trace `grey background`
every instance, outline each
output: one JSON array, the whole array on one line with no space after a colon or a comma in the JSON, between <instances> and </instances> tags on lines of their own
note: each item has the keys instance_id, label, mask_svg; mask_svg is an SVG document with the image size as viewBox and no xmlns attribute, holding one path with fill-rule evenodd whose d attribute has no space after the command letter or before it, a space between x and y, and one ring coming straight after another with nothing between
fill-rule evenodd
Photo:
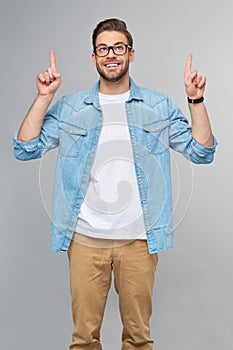
<instances>
[{"instance_id":1,"label":"grey background","mask_svg":"<svg viewBox=\"0 0 233 350\"><path fill-rule=\"evenodd\" d=\"M131 75L137 83L168 94L187 115L188 111L183 84L183 73L187 53L194 52L194 66L209 78L205 95L213 129L219 141L215 162L209 166L192 166L179 156L173 154L175 213L176 232L174 249L160 254L154 296L154 312L152 320L152 335L156 340L156 350L192 350L196 349L233 350L233 312L232 251L233 239L232 224L233 173L231 148L232 144L232 25L233 1L188 0L168 1L145 0L141 2L119 0L115 2L99 1L9 0L0 4L1 66L1 127L0 148L1 170L1 243L0 266L0 348L6 350L15 349L66 349L70 341L72 326L69 290L68 266L66 254L57 254L49 252L49 224L50 196L55 154L50 155L44 161L20 162L14 159L12 151L12 135L19 125L36 93L34 77L49 65L49 49L54 47L57 57L57 64L64 80L56 98L64 94L90 88L98 78L91 61L91 33L97 22L108 17L118 17L126 20L135 40L136 57L131 69ZM119 350L121 328L115 292L112 288L109 298L102 333L104 349Z\"/></svg>"}]
</instances>

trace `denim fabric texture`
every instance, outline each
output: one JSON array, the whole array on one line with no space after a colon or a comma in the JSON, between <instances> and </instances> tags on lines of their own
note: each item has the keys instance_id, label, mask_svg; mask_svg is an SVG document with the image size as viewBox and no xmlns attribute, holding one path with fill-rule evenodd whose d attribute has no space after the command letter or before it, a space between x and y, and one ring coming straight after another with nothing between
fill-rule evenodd
<instances>
[{"instance_id":1,"label":"denim fabric texture","mask_svg":"<svg viewBox=\"0 0 233 350\"><path fill-rule=\"evenodd\" d=\"M130 136L134 159L135 169L146 230L149 253L153 253L169 249L173 244L172 201L170 163L170 157L169 148L179 152L190 161L197 164L212 163L217 142L215 138L213 147L205 147L196 142L192 135L192 130L186 118L172 100L165 95L137 86L130 78L130 96L125 105ZM40 135L36 138L27 142L18 141L16 132L14 138L14 150L16 159L29 160L42 157L49 150L59 147L54 186L54 193L53 210L51 226L51 251L67 251L71 242L82 202L85 195L102 125L102 111L99 102L99 81L92 90L65 96L58 100L47 112Z\"/></svg>"}]
</instances>

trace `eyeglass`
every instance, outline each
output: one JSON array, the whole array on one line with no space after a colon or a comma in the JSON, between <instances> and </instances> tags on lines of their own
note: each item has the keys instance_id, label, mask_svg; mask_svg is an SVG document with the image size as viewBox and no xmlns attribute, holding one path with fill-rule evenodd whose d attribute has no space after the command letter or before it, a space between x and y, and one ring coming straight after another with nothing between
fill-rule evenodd
<instances>
[{"instance_id":1,"label":"eyeglass","mask_svg":"<svg viewBox=\"0 0 233 350\"><path fill-rule=\"evenodd\" d=\"M132 49L132 47L130 45L122 43L118 43L111 46L101 45L100 45L94 48L94 53L99 57L104 57L108 55L111 49L115 55L124 55L127 51L127 49Z\"/></svg>"}]
</instances>

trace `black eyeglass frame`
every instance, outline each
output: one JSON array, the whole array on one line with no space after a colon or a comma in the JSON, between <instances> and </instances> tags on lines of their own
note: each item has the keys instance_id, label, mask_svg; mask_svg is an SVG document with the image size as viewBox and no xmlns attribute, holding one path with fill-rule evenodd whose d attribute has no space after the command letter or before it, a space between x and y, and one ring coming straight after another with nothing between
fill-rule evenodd
<instances>
[{"instance_id":1,"label":"black eyeglass frame","mask_svg":"<svg viewBox=\"0 0 233 350\"><path fill-rule=\"evenodd\" d=\"M133 47L127 44L121 43L116 43L118 44L110 45L111 46L100 45L96 46L93 51L98 57L106 57L109 53L111 49L115 55L119 56L123 56L125 53L126 55L127 49L131 50L132 48ZM125 46L126 50L124 53L120 53L120 54L115 52L114 50L114 46L120 45L120 44ZM104 55L98 55L96 49L99 47L106 47L108 50L106 54Z\"/></svg>"}]
</instances>

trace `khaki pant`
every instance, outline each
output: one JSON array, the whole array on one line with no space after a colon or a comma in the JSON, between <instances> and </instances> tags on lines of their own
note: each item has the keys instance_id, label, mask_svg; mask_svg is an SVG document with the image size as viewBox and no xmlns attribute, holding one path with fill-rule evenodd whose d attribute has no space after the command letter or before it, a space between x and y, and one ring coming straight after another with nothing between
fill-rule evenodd
<instances>
[{"instance_id":1,"label":"khaki pant","mask_svg":"<svg viewBox=\"0 0 233 350\"><path fill-rule=\"evenodd\" d=\"M108 240L108 247L98 247L95 243L95 239L87 238L87 244L81 243L76 241L72 241L68 251L69 262L70 266L70 282L72 302L72 312L74 324L74 328L70 350L80 349L101 350L100 333L107 297L111 283L112 275L112 270L114 273L114 283L115 289L119 296L119 305L121 318L123 326L122 339L122 349L127 350L136 349L151 350L153 345L153 341L150 337L150 331L149 322L152 311L152 293L154 282L154 275L158 259L158 254L149 254L146 240L136 240L126 244L116 245L109 246L110 240Z\"/></svg>"}]
</instances>

